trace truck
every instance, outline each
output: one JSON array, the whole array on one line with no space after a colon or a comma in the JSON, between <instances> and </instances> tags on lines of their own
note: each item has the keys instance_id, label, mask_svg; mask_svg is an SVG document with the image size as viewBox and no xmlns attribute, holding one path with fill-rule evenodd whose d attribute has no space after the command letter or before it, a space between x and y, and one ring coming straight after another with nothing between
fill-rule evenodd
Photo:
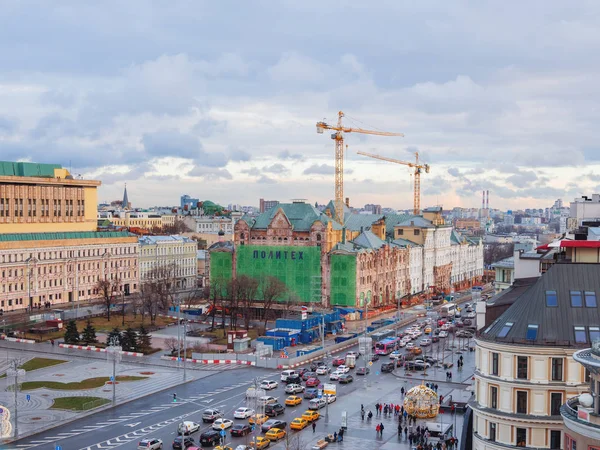
<instances>
[{"instance_id":1,"label":"truck","mask_svg":"<svg viewBox=\"0 0 600 450\"><path fill-rule=\"evenodd\" d=\"M345 365L351 369L355 367L356 363L356 355L351 354L347 354L349 355L346 355L346 360Z\"/></svg>"}]
</instances>

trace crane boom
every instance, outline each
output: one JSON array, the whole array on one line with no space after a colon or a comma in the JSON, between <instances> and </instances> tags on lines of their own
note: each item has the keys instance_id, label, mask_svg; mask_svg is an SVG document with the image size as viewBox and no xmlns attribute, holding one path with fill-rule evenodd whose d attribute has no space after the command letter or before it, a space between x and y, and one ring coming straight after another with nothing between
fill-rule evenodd
<instances>
[{"instance_id":1,"label":"crane boom","mask_svg":"<svg viewBox=\"0 0 600 450\"><path fill-rule=\"evenodd\" d=\"M414 168L414 200L413 212L416 216L420 213L421 181L420 177L423 170L428 174L430 170L430 166L427 164L419 164L419 156L418 152L415 152L415 163L390 158L359 151L357 154L385 161L408 166L409 167Z\"/></svg>"},{"instance_id":2,"label":"crane boom","mask_svg":"<svg viewBox=\"0 0 600 450\"><path fill-rule=\"evenodd\" d=\"M317 133L322 134L324 130L332 130L336 132L330 136L335 142L335 218L338 223L344 225L343 200L344 196L343 183L343 166L344 144L344 133L357 133L382 136L397 136L404 137L403 133L394 133L382 131L369 130L358 128L344 127L342 124L343 112L339 110L337 125L330 125L323 121L317 122Z\"/></svg>"}]
</instances>

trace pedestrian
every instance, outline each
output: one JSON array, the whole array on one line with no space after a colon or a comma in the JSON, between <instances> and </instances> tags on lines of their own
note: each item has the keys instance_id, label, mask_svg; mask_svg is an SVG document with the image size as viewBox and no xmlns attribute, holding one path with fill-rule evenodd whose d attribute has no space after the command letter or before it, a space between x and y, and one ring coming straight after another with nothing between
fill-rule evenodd
<instances>
[{"instance_id":1,"label":"pedestrian","mask_svg":"<svg viewBox=\"0 0 600 450\"><path fill-rule=\"evenodd\" d=\"M380 431L380 426L378 423L376 426L376 436L379 437Z\"/></svg>"},{"instance_id":2,"label":"pedestrian","mask_svg":"<svg viewBox=\"0 0 600 450\"><path fill-rule=\"evenodd\" d=\"M362 410L361 411L361 420L363 420L364 422L365 413L364 409Z\"/></svg>"},{"instance_id":3,"label":"pedestrian","mask_svg":"<svg viewBox=\"0 0 600 450\"><path fill-rule=\"evenodd\" d=\"M54 346L54 339L51 339L51 345Z\"/></svg>"},{"instance_id":4,"label":"pedestrian","mask_svg":"<svg viewBox=\"0 0 600 450\"><path fill-rule=\"evenodd\" d=\"M408 428L409 427L405 426L404 431L405 439L407 438L408 432Z\"/></svg>"},{"instance_id":5,"label":"pedestrian","mask_svg":"<svg viewBox=\"0 0 600 450\"><path fill-rule=\"evenodd\" d=\"M435 390L437 394L437 392L439 387L437 383L435 385Z\"/></svg>"},{"instance_id":6,"label":"pedestrian","mask_svg":"<svg viewBox=\"0 0 600 450\"><path fill-rule=\"evenodd\" d=\"M376 416L380 415L379 414L379 409L380 405L381 404L377 403L375 405L376 412Z\"/></svg>"},{"instance_id":7,"label":"pedestrian","mask_svg":"<svg viewBox=\"0 0 600 450\"><path fill-rule=\"evenodd\" d=\"M403 397L405 392L405 391L403 386L401 389L401 393Z\"/></svg>"},{"instance_id":8,"label":"pedestrian","mask_svg":"<svg viewBox=\"0 0 600 450\"><path fill-rule=\"evenodd\" d=\"M314 434L316 431L316 422L313 422L312 425L312 429Z\"/></svg>"},{"instance_id":9,"label":"pedestrian","mask_svg":"<svg viewBox=\"0 0 600 450\"><path fill-rule=\"evenodd\" d=\"M380 433L381 437L383 435L384 427L383 423L380 423Z\"/></svg>"},{"instance_id":10,"label":"pedestrian","mask_svg":"<svg viewBox=\"0 0 600 450\"><path fill-rule=\"evenodd\" d=\"M336 431L334 431L333 437L333 441L336 442L337 442L337 440L338 436Z\"/></svg>"},{"instance_id":11,"label":"pedestrian","mask_svg":"<svg viewBox=\"0 0 600 450\"><path fill-rule=\"evenodd\" d=\"M344 432L344 428L340 428L338 435L339 437L339 441L342 442L343 440Z\"/></svg>"}]
</instances>

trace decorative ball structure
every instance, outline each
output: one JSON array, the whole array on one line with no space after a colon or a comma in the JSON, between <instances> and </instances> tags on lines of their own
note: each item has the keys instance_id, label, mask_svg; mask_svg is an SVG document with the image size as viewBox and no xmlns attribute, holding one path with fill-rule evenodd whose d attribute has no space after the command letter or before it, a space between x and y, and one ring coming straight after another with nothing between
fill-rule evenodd
<instances>
[{"instance_id":1,"label":"decorative ball structure","mask_svg":"<svg viewBox=\"0 0 600 450\"><path fill-rule=\"evenodd\" d=\"M408 414L416 416L418 418L433 418L437 416L439 412L439 401L438 396L432 389L428 388L423 384L421 384L410 389L407 393L404 400L404 407Z\"/></svg>"},{"instance_id":2,"label":"decorative ball structure","mask_svg":"<svg viewBox=\"0 0 600 450\"><path fill-rule=\"evenodd\" d=\"M593 403L593 397L589 393L585 393L580 395L579 396L579 403L583 406L587 408L592 407Z\"/></svg>"}]
</instances>

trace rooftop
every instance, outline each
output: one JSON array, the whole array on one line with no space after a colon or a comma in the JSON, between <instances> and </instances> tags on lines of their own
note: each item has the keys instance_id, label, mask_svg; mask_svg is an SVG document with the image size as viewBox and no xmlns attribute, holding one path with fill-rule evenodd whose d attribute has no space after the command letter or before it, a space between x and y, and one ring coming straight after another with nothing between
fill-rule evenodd
<instances>
[{"instance_id":1,"label":"rooftop","mask_svg":"<svg viewBox=\"0 0 600 450\"><path fill-rule=\"evenodd\" d=\"M497 268L514 269L514 257L509 257L496 262L492 264L492 268Z\"/></svg>"},{"instance_id":2,"label":"rooftop","mask_svg":"<svg viewBox=\"0 0 600 450\"><path fill-rule=\"evenodd\" d=\"M247 216L243 216L240 220L245 221L253 229L266 229L271 222L276 213L281 210L290 222L295 231L310 231L311 226L318 220L325 224L332 222L334 229L341 229L340 225L311 205L306 203L281 203L276 206L261 214L255 218L251 219Z\"/></svg>"},{"instance_id":3,"label":"rooftop","mask_svg":"<svg viewBox=\"0 0 600 450\"><path fill-rule=\"evenodd\" d=\"M0 234L0 242L23 241L61 240L70 239L90 239L113 238L131 237L135 235L125 231L113 231L93 232L73 232L23 233L16 233Z\"/></svg>"},{"instance_id":4,"label":"rooftop","mask_svg":"<svg viewBox=\"0 0 600 450\"><path fill-rule=\"evenodd\" d=\"M62 169L62 166L57 164L44 164L24 162L16 162L0 161L0 176L36 177L53 178L55 177L55 169Z\"/></svg>"},{"instance_id":5,"label":"rooftop","mask_svg":"<svg viewBox=\"0 0 600 450\"><path fill-rule=\"evenodd\" d=\"M177 235L170 235L168 236L144 236L139 238L139 243L142 245L151 245L169 243L189 243L194 241L186 237Z\"/></svg>"}]
</instances>

